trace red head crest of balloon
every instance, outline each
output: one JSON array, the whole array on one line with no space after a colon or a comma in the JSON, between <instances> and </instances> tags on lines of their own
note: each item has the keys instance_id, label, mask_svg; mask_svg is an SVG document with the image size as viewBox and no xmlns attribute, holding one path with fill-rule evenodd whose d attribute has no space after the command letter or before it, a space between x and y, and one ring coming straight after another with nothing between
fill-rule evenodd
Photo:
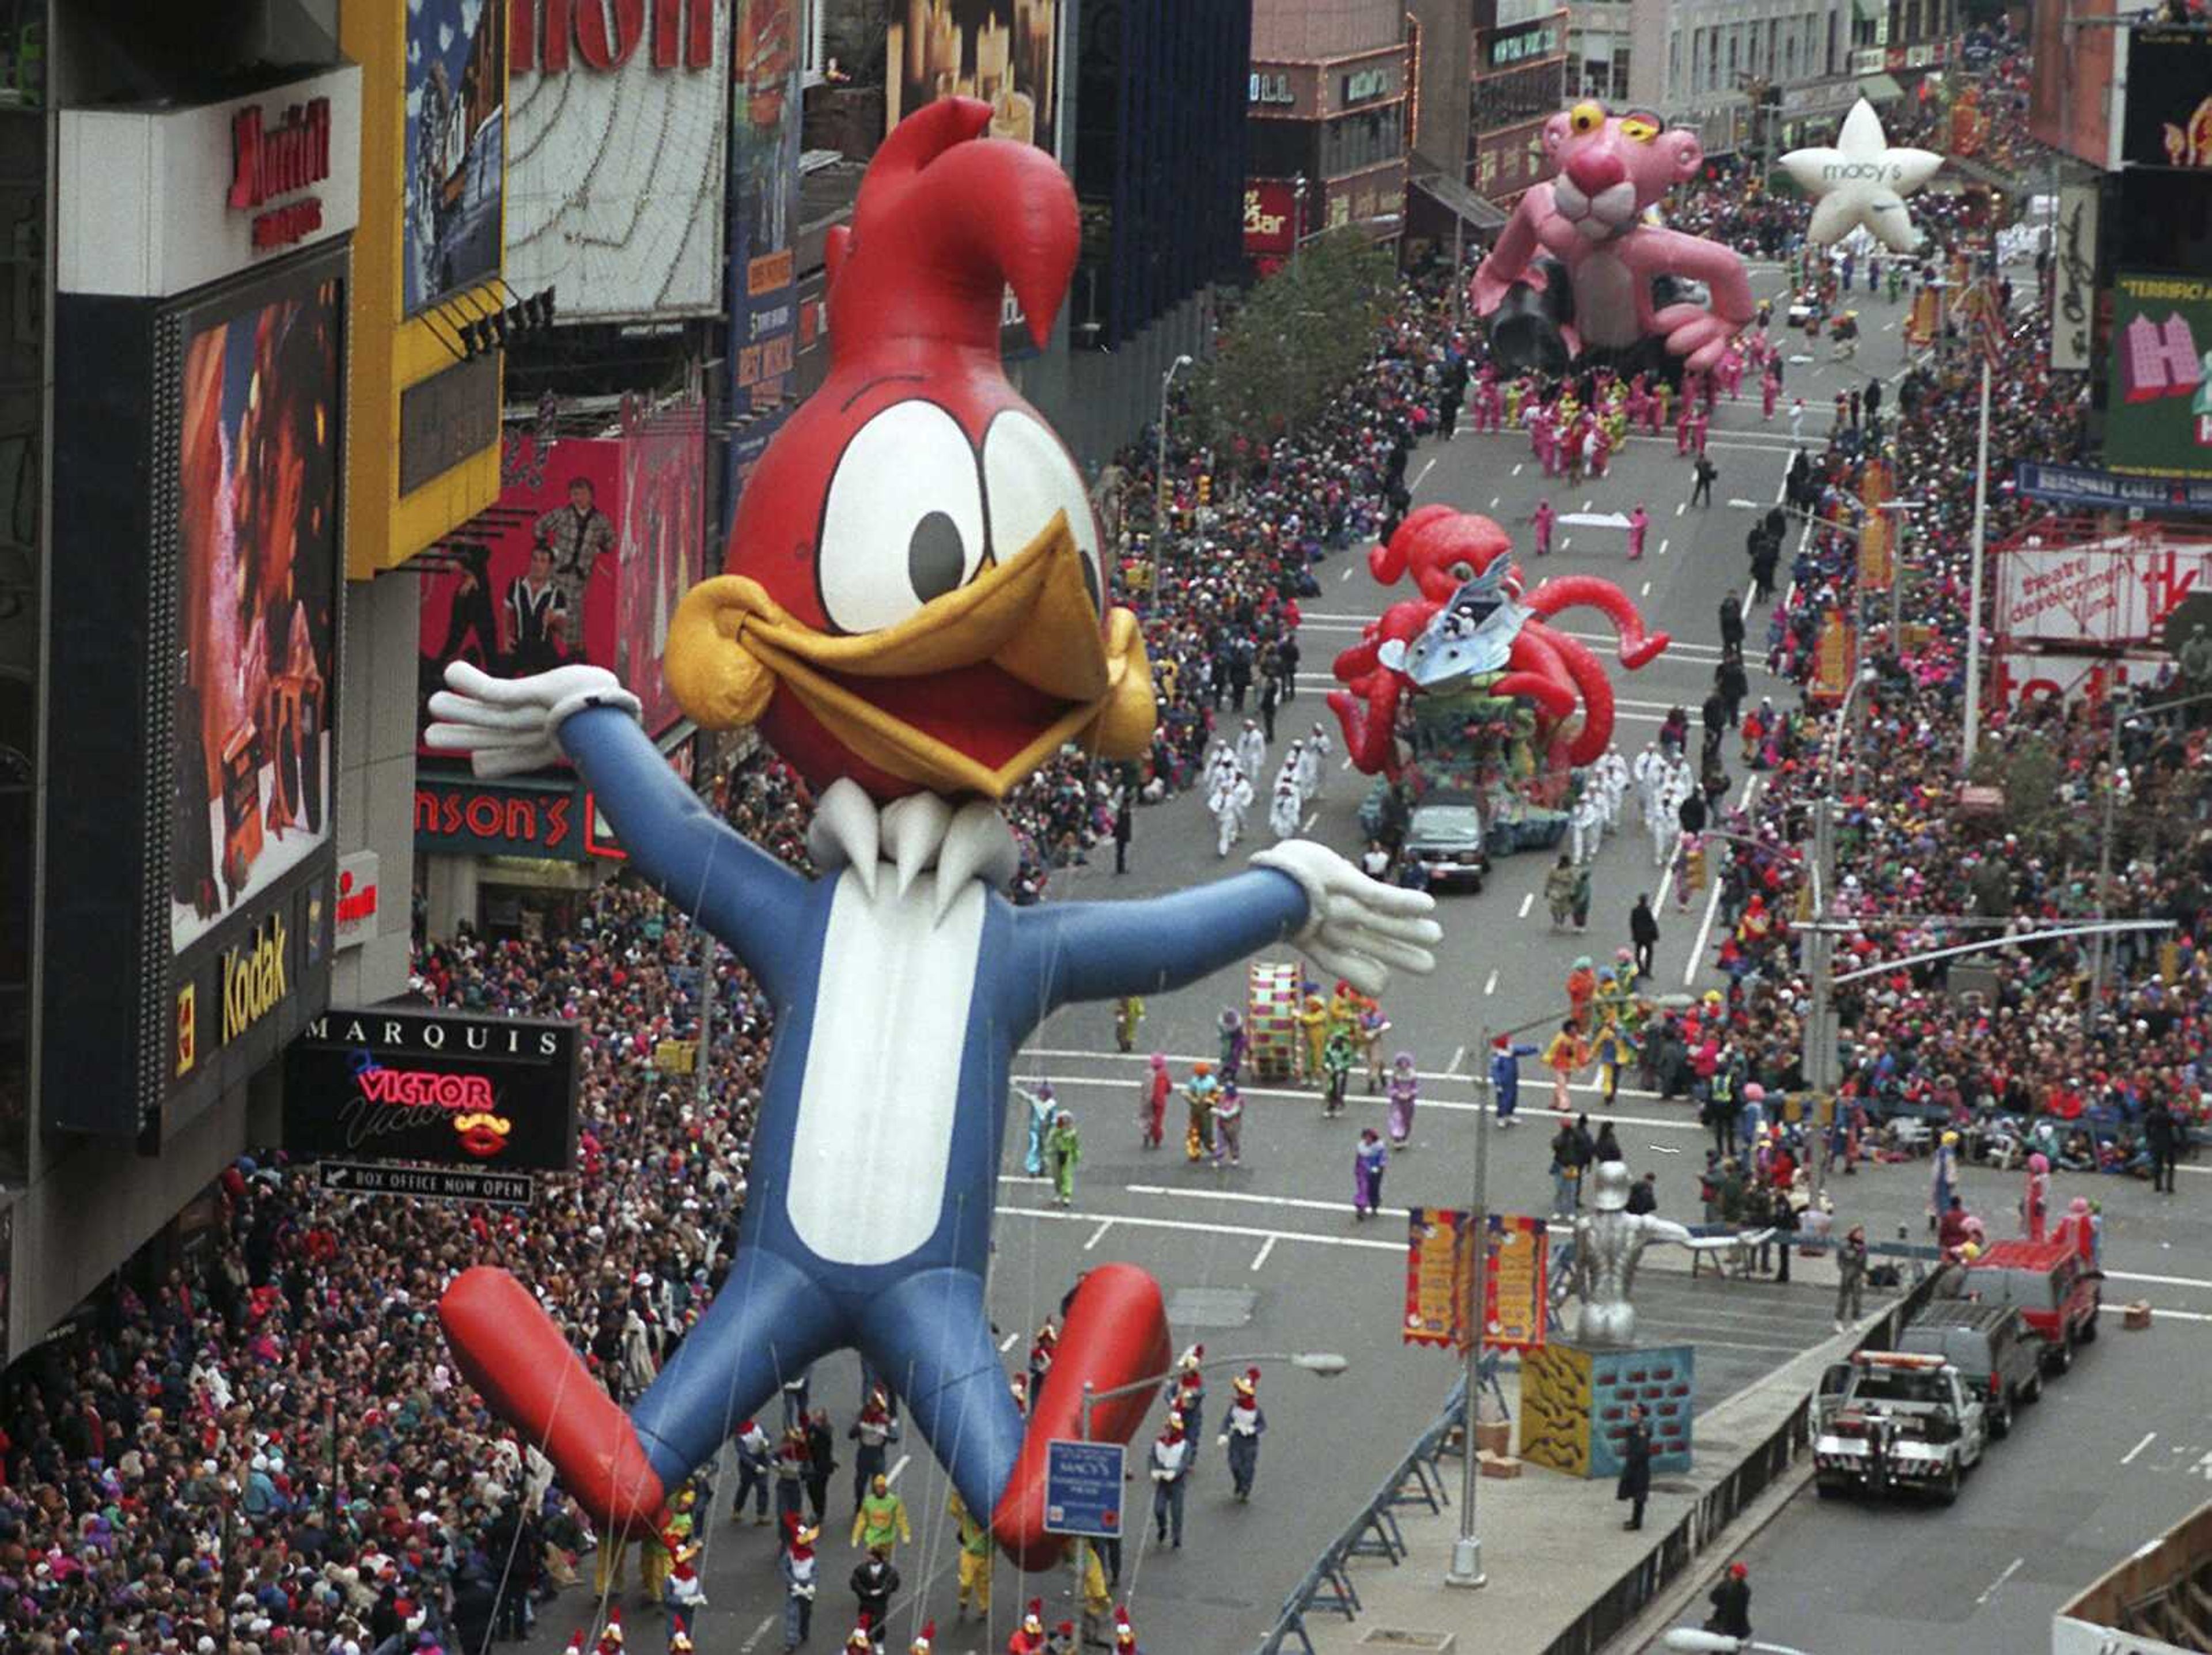
<instances>
[{"instance_id":1,"label":"red head crest of balloon","mask_svg":"<svg viewBox=\"0 0 2212 1655\"><path fill-rule=\"evenodd\" d=\"M997 348L1004 290L1011 288L1041 342L1066 293L1080 233L1073 187L1048 155L1024 143L986 138L988 104L950 97L902 122L869 164L849 229L832 230L827 249L830 373L766 449L742 494L721 574L693 589L671 626L667 678L688 715L708 728L752 724L817 788L848 776L881 801L920 790L1000 797L1069 740L1108 758L1135 758L1148 745L1155 717L1150 673L1134 615L1106 606L1099 536L1079 470L1059 438L1005 378Z\"/></svg>"}]
</instances>

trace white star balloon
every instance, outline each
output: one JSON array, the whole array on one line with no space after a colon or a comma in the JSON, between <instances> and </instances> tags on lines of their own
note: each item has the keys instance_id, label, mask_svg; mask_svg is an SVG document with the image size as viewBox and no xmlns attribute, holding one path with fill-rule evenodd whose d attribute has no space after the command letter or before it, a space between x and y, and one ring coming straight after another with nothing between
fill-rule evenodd
<instances>
[{"instance_id":1,"label":"white star balloon","mask_svg":"<svg viewBox=\"0 0 2212 1655\"><path fill-rule=\"evenodd\" d=\"M1836 147L1798 149L1782 156L1783 168L1816 203L1808 239L1832 247L1856 224L1863 224L1875 238L1894 251L1911 252L1921 239L1902 200L1924 185L1943 164L1942 155L1917 148L1892 148L1872 103L1862 97L1843 120Z\"/></svg>"}]
</instances>

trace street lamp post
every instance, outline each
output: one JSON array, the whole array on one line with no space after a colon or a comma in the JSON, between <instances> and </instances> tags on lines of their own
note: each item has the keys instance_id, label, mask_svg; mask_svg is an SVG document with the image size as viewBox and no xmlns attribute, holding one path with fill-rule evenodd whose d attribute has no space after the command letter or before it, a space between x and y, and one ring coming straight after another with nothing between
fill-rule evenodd
<instances>
[{"instance_id":1,"label":"street lamp post","mask_svg":"<svg viewBox=\"0 0 2212 1655\"><path fill-rule=\"evenodd\" d=\"M1162 557L1162 544L1167 533L1170 517L1170 488L1167 464L1170 392L1176 373L1194 364L1191 355L1180 353L1166 369L1162 380L1156 461L1157 509L1151 551L1152 575L1147 597L1148 610L1157 605Z\"/></svg>"},{"instance_id":2,"label":"street lamp post","mask_svg":"<svg viewBox=\"0 0 2212 1655\"><path fill-rule=\"evenodd\" d=\"M1338 1377L1350 1366L1346 1357L1334 1352L1270 1353L1224 1356L1196 1363L1195 1371L1203 1372L1228 1367L1248 1367L1267 1362L1280 1362L1296 1370L1326 1378ZM1103 1390L1097 1390L1087 1379L1083 1384L1079 1410L1077 1441L1090 1442L1092 1410L1097 1404L1155 1388L1175 1378L1178 1370L1172 1368ZM1082 1616L1082 1595L1089 1563L1088 1536L1077 1535L1073 1594L1079 1623Z\"/></svg>"},{"instance_id":3,"label":"street lamp post","mask_svg":"<svg viewBox=\"0 0 2212 1655\"><path fill-rule=\"evenodd\" d=\"M1445 1579L1447 1585L1471 1590L1486 1585L1477 1524L1479 1470L1474 1438L1486 1293L1487 1244L1486 1179L1489 1134L1495 1101L1491 1056L1496 1038L1510 1037L1553 1021L1548 1016L1526 1021L1501 1031L1484 1025L1477 1055L1477 1112L1469 1216L1471 1234L1468 1301L1465 1314L1468 1337L1465 1366L1466 1409L1462 1427L1462 1481L1459 1529Z\"/></svg>"}]
</instances>

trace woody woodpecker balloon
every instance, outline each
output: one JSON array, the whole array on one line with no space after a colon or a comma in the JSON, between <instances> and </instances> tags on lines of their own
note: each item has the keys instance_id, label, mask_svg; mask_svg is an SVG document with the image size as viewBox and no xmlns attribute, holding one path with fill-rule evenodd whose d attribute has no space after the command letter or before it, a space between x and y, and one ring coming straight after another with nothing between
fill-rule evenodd
<instances>
[{"instance_id":1,"label":"woody woodpecker balloon","mask_svg":"<svg viewBox=\"0 0 2212 1655\"><path fill-rule=\"evenodd\" d=\"M728 1282L647 1392L627 1414L594 1382L534 1295L502 1269L471 1269L447 1289L440 1315L464 1370L494 1409L543 1447L578 1500L614 1530L643 1526L673 1488L787 1379L832 1349L856 1347L896 1392L965 1501L1023 1567L1049 1567L1060 1542L1043 1531L1045 1445L1074 1434L1085 1384L1103 1392L1165 1368L1170 1349L1158 1286L1140 1269L1111 1263L1088 1273L1068 1305L1051 1384L1025 1420L1009 1390L986 1315L984 1282L1012 1056L1058 1005L1169 989L1287 938L1331 973L1378 989L1390 969L1431 970L1429 898L1374 884L1324 847L1293 840L1253 856L1254 868L1204 887L1145 901L1013 906L998 891L1018 862L997 800L1069 741L1109 758L1143 752L1154 722L1151 678L1135 618L1104 603L1098 538L1079 472L1060 440L1005 378L997 353L1001 294L1010 285L1041 338L1066 292L1079 238L1073 188L1047 155L987 137L988 105L946 98L902 121L871 161L850 226L828 245L830 374L768 448L743 495L721 574L690 593L670 630L665 673L688 715L708 728L754 724L818 792L808 844L819 878L796 873L711 817L638 727L635 700L604 669L574 666L507 682L457 663L433 706L432 745L472 753L479 775L502 775L567 758L584 774L639 868L735 952L775 1006L777 1034L757 1120L749 1199ZM1148 1400L1141 1393L1093 1409L1092 1436L1127 1441Z\"/></svg>"}]
</instances>

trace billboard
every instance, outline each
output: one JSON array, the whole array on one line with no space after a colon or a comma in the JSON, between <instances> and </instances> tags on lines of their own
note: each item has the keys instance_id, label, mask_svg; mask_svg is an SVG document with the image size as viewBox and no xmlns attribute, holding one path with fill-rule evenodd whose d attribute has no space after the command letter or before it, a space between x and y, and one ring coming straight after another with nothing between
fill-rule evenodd
<instances>
[{"instance_id":1,"label":"billboard","mask_svg":"<svg viewBox=\"0 0 2212 1655\"><path fill-rule=\"evenodd\" d=\"M2173 666L2172 657L2164 654L2130 653L2117 656L2069 651L2038 651L2002 648L1992 651L1988 685L1989 704L1999 710L2010 710L2016 703L2052 700L2069 704L2078 701L2101 702L2113 687L2125 687L2144 692L2156 685L2163 671Z\"/></svg>"},{"instance_id":2,"label":"billboard","mask_svg":"<svg viewBox=\"0 0 2212 1655\"><path fill-rule=\"evenodd\" d=\"M407 0L405 46L403 307L409 315L441 301L500 271L501 256L506 56L504 0Z\"/></svg>"},{"instance_id":3,"label":"billboard","mask_svg":"<svg viewBox=\"0 0 2212 1655\"><path fill-rule=\"evenodd\" d=\"M2135 510L2148 514L2212 515L2212 479L2192 483L2174 479L2125 478L2096 469L2033 461L2019 461L2014 467L2014 490L2021 496L2085 510Z\"/></svg>"},{"instance_id":4,"label":"billboard","mask_svg":"<svg viewBox=\"0 0 2212 1655\"><path fill-rule=\"evenodd\" d=\"M737 0L731 155L729 313L732 319L730 408L743 423L730 440L724 508L732 514L745 478L781 423L799 343L799 306L793 243L799 212L800 104L798 0Z\"/></svg>"},{"instance_id":5,"label":"billboard","mask_svg":"<svg viewBox=\"0 0 2212 1655\"><path fill-rule=\"evenodd\" d=\"M2050 367L2054 370L2086 371L2089 368L2095 301L2100 187L2095 184L2066 186L2060 192L2056 229Z\"/></svg>"},{"instance_id":6,"label":"billboard","mask_svg":"<svg viewBox=\"0 0 2212 1655\"><path fill-rule=\"evenodd\" d=\"M501 500L444 547L462 565L424 581L421 607L422 724L428 724L428 695L441 685L445 666L464 659L496 675L514 678L580 662L616 667L624 448L619 439L563 435L543 425L509 428L502 444Z\"/></svg>"},{"instance_id":7,"label":"billboard","mask_svg":"<svg viewBox=\"0 0 2212 1655\"><path fill-rule=\"evenodd\" d=\"M600 321L720 313L722 303L728 100L731 95L731 8L714 0L656 0L656 4L573 5L565 0L513 0L515 21L509 97L512 125L506 204L506 276L524 294L553 287L563 320Z\"/></svg>"},{"instance_id":8,"label":"billboard","mask_svg":"<svg viewBox=\"0 0 2212 1655\"><path fill-rule=\"evenodd\" d=\"M362 70L347 64L237 100L177 107L70 108L58 113L57 155L59 189L83 206L57 219L56 282L62 292L157 298L176 296L354 230L362 205ZM118 204L162 203L161 211L120 210Z\"/></svg>"},{"instance_id":9,"label":"billboard","mask_svg":"<svg viewBox=\"0 0 2212 1655\"><path fill-rule=\"evenodd\" d=\"M1996 632L2003 640L2106 645L2149 644L2160 639L2164 624L2185 599L2212 587L2212 543L2179 541L2154 533L2142 537L2121 537L2067 547L2007 547L1995 561L1996 588Z\"/></svg>"},{"instance_id":10,"label":"billboard","mask_svg":"<svg viewBox=\"0 0 2212 1655\"><path fill-rule=\"evenodd\" d=\"M1248 257L1280 259L1295 251L1299 234L1297 183L1278 179L1249 179L1245 188L1243 215L1244 250Z\"/></svg>"},{"instance_id":11,"label":"billboard","mask_svg":"<svg viewBox=\"0 0 2212 1655\"><path fill-rule=\"evenodd\" d=\"M2212 376L2207 373L2207 355L2212 352L2212 277L2122 272L2114 282L2104 461L2114 472L2198 479L2212 478Z\"/></svg>"},{"instance_id":12,"label":"billboard","mask_svg":"<svg viewBox=\"0 0 2212 1655\"><path fill-rule=\"evenodd\" d=\"M2212 36L2200 27L2168 28L2141 27L2130 31L2125 72L2124 114L2121 125L2120 159L2123 165L2194 169L2212 167Z\"/></svg>"},{"instance_id":13,"label":"billboard","mask_svg":"<svg viewBox=\"0 0 2212 1655\"><path fill-rule=\"evenodd\" d=\"M682 715L665 682L663 662L670 621L684 595L698 581L704 536L704 405L694 396L655 406L635 399L624 405L615 671L641 701L643 727L654 733L677 722Z\"/></svg>"},{"instance_id":14,"label":"billboard","mask_svg":"<svg viewBox=\"0 0 2212 1655\"><path fill-rule=\"evenodd\" d=\"M1060 148L1056 127L1059 0L898 0L892 6L887 40L887 131L917 109L949 94L980 98L994 106L988 135L1033 143L1057 155Z\"/></svg>"},{"instance_id":15,"label":"billboard","mask_svg":"<svg viewBox=\"0 0 2212 1655\"><path fill-rule=\"evenodd\" d=\"M180 445L176 459L183 558L175 599L179 666L170 900L171 949L180 954L330 843L335 761L331 732L338 527L340 316L336 282L190 312L185 318Z\"/></svg>"},{"instance_id":16,"label":"billboard","mask_svg":"<svg viewBox=\"0 0 2212 1655\"><path fill-rule=\"evenodd\" d=\"M2070 5L2040 5L2032 8L2029 131L2036 140L2100 170L2115 164L2111 156L2115 113L2109 107L2114 94L2116 36L2123 32L2108 26L2081 27L2087 20L2113 17L2116 0L2071 0ZM2065 24L2069 11L2075 26L2069 41Z\"/></svg>"},{"instance_id":17,"label":"billboard","mask_svg":"<svg viewBox=\"0 0 2212 1655\"><path fill-rule=\"evenodd\" d=\"M78 459L54 490L54 556L73 575L52 593L49 670L70 688L70 761L108 786L101 810L61 788L43 804L46 968L70 992L46 998L42 1118L49 1129L137 1141L147 1153L272 1058L326 994L333 922L334 700L338 682L346 253L320 250L175 301L66 294L56 303L54 441Z\"/></svg>"},{"instance_id":18,"label":"billboard","mask_svg":"<svg viewBox=\"0 0 2212 1655\"><path fill-rule=\"evenodd\" d=\"M283 1141L295 1157L392 1159L509 1171L566 1171L573 1160L578 1077L577 1025L568 1021L471 1015L420 1007L394 1007L367 1010L331 1009L312 1020L286 1050Z\"/></svg>"},{"instance_id":19,"label":"billboard","mask_svg":"<svg viewBox=\"0 0 2212 1655\"><path fill-rule=\"evenodd\" d=\"M415 847L419 853L583 861L591 855L592 794L572 784L485 782L463 772L444 775L420 773L414 794Z\"/></svg>"}]
</instances>

